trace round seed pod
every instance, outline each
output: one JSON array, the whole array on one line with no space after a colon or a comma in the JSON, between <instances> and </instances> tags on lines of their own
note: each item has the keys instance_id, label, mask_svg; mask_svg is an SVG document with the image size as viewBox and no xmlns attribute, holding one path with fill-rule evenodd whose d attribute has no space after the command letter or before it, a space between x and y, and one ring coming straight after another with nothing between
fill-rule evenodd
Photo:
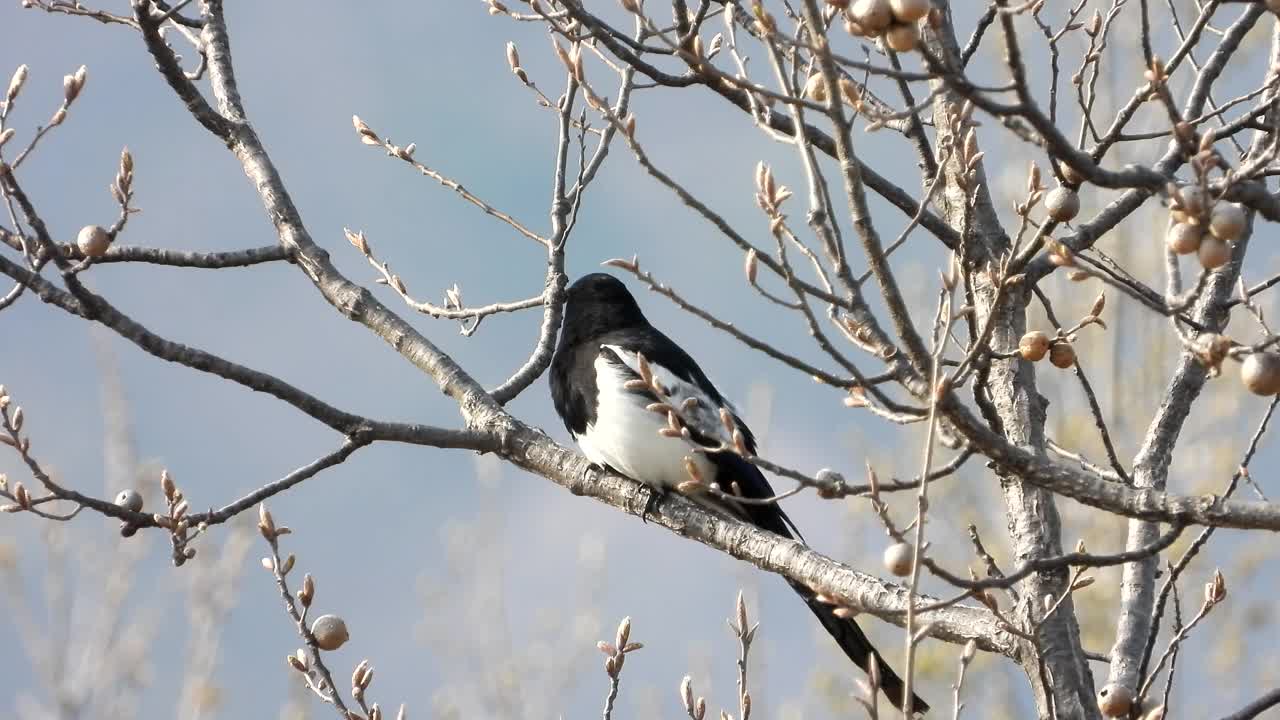
<instances>
[{"instance_id":1,"label":"round seed pod","mask_svg":"<svg viewBox=\"0 0 1280 720\"><path fill-rule=\"evenodd\" d=\"M1050 191L1045 197L1045 206L1050 219L1060 222L1066 222L1071 220L1078 214L1080 207L1080 201L1077 193L1069 188L1060 186Z\"/></svg>"},{"instance_id":2,"label":"round seed pod","mask_svg":"<svg viewBox=\"0 0 1280 720\"><path fill-rule=\"evenodd\" d=\"M1242 207L1231 203L1221 202L1215 205L1210 216L1209 229L1213 236L1225 242L1231 242L1236 240L1243 234L1246 223L1246 217Z\"/></svg>"},{"instance_id":3,"label":"round seed pod","mask_svg":"<svg viewBox=\"0 0 1280 720\"><path fill-rule=\"evenodd\" d=\"M77 248L85 255L89 257L100 257L105 254L111 243L110 237L105 229L97 225L87 225L80 230L77 237Z\"/></svg>"},{"instance_id":4,"label":"round seed pod","mask_svg":"<svg viewBox=\"0 0 1280 720\"><path fill-rule=\"evenodd\" d=\"M326 614L315 619L311 628L311 632L315 637L317 645L320 649L328 651L337 650L349 639L349 634L343 619L336 615Z\"/></svg>"},{"instance_id":5,"label":"round seed pod","mask_svg":"<svg viewBox=\"0 0 1280 720\"><path fill-rule=\"evenodd\" d=\"M863 29L853 20L846 16L844 22L845 29L851 36L861 36L865 35Z\"/></svg>"},{"instance_id":6,"label":"round seed pod","mask_svg":"<svg viewBox=\"0 0 1280 720\"><path fill-rule=\"evenodd\" d=\"M117 506L133 512L138 512L142 510L143 506L143 498L141 494L135 490L131 489L126 489L117 494L114 501Z\"/></svg>"},{"instance_id":7,"label":"round seed pod","mask_svg":"<svg viewBox=\"0 0 1280 720\"><path fill-rule=\"evenodd\" d=\"M1024 359L1033 362L1037 362L1044 358L1049 351L1051 342L1049 337L1046 333L1039 331L1031 331L1023 335L1019 343L1019 354Z\"/></svg>"},{"instance_id":8,"label":"round seed pod","mask_svg":"<svg viewBox=\"0 0 1280 720\"><path fill-rule=\"evenodd\" d=\"M1133 704L1133 691L1125 687L1113 684L1109 684L1101 689L1098 693L1097 698L1099 708L1103 716L1116 718L1127 716L1132 708Z\"/></svg>"},{"instance_id":9,"label":"round seed pod","mask_svg":"<svg viewBox=\"0 0 1280 720\"><path fill-rule=\"evenodd\" d=\"M1173 223L1168 230L1166 237L1166 243L1169 249L1178 254L1183 255L1198 252L1203 234L1203 229L1199 226L1183 223Z\"/></svg>"},{"instance_id":10,"label":"round seed pod","mask_svg":"<svg viewBox=\"0 0 1280 720\"><path fill-rule=\"evenodd\" d=\"M1072 367L1076 360L1076 354L1069 342L1061 341L1051 345L1049 352L1049 358L1051 363L1056 367L1063 369L1067 369Z\"/></svg>"},{"instance_id":11,"label":"round seed pod","mask_svg":"<svg viewBox=\"0 0 1280 720\"><path fill-rule=\"evenodd\" d=\"M1179 188L1178 193L1181 206L1189 216L1198 218L1203 216L1208 208L1209 200L1208 194L1199 185L1189 185Z\"/></svg>"},{"instance_id":12,"label":"round seed pod","mask_svg":"<svg viewBox=\"0 0 1280 720\"><path fill-rule=\"evenodd\" d=\"M885 44L894 51L900 53L910 52L916 48L920 38L917 26L913 24L895 24L888 29L884 36Z\"/></svg>"},{"instance_id":13,"label":"round seed pod","mask_svg":"<svg viewBox=\"0 0 1280 720\"><path fill-rule=\"evenodd\" d=\"M1241 364L1241 379L1246 388L1255 394L1263 396L1271 396L1280 392L1280 355L1272 352L1263 351L1253 353L1247 356Z\"/></svg>"},{"instance_id":14,"label":"round seed pod","mask_svg":"<svg viewBox=\"0 0 1280 720\"><path fill-rule=\"evenodd\" d=\"M893 15L888 0L860 0L851 8L855 20L867 35L878 35L888 30L893 20Z\"/></svg>"},{"instance_id":15,"label":"round seed pod","mask_svg":"<svg viewBox=\"0 0 1280 720\"><path fill-rule=\"evenodd\" d=\"M903 23L913 23L926 16L931 8L930 0L888 0L891 10L896 20Z\"/></svg>"},{"instance_id":16,"label":"round seed pod","mask_svg":"<svg viewBox=\"0 0 1280 720\"><path fill-rule=\"evenodd\" d=\"M909 576L913 570L914 548L910 543L900 542L891 545L885 549L883 557L884 566L889 572L901 577Z\"/></svg>"},{"instance_id":17,"label":"round seed pod","mask_svg":"<svg viewBox=\"0 0 1280 720\"><path fill-rule=\"evenodd\" d=\"M825 103L827 99L827 95L825 81L820 73L815 73L809 77L805 84L803 92L805 97L818 103Z\"/></svg>"},{"instance_id":18,"label":"round seed pod","mask_svg":"<svg viewBox=\"0 0 1280 720\"><path fill-rule=\"evenodd\" d=\"M1202 267L1209 271L1226 264L1230 259L1231 252L1230 248L1226 243L1210 234L1203 234L1198 252L1198 257Z\"/></svg>"}]
</instances>

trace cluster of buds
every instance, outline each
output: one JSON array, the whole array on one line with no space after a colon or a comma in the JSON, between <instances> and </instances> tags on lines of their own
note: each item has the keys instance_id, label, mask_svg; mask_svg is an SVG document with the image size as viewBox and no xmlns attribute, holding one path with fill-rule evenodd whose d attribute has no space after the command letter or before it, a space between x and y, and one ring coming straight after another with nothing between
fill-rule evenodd
<instances>
[{"instance_id":1,"label":"cluster of buds","mask_svg":"<svg viewBox=\"0 0 1280 720\"><path fill-rule=\"evenodd\" d=\"M1216 377L1221 374L1221 365L1227 358L1234 345L1233 341L1228 336L1215 333L1202 333L1191 344L1189 348L1199 362L1207 368L1209 377Z\"/></svg>"},{"instance_id":2,"label":"cluster of buds","mask_svg":"<svg viewBox=\"0 0 1280 720\"><path fill-rule=\"evenodd\" d=\"M692 686L692 680L691 676L686 675L682 680L679 691L682 704L688 717L692 720L704 720L706 713L706 703L705 698L698 696L695 701Z\"/></svg>"},{"instance_id":3,"label":"cluster of buds","mask_svg":"<svg viewBox=\"0 0 1280 720\"><path fill-rule=\"evenodd\" d=\"M785 221L785 216L780 209L782 205L793 193L785 186L777 183L769 166L761 162L756 165L755 178L756 192L754 197L757 205L771 218L771 231L776 235L781 229L782 225Z\"/></svg>"},{"instance_id":4,"label":"cluster of buds","mask_svg":"<svg viewBox=\"0 0 1280 720\"><path fill-rule=\"evenodd\" d=\"M585 72L581 44L576 42L571 45L570 49L566 51L558 42L554 42L553 47L559 60L565 68L566 72L580 84L585 84Z\"/></svg>"},{"instance_id":5,"label":"cluster of buds","mask_svg":"<svg viewBox=\"0 0 1280 720\"><path fill-rule=\"evenodd\" d=\"M353 125L359 136L362 143L367 145L378 146L382 146L382 141L375 131L374 131L356 115L352 115L352 119Z\"/></svg>"},{"instance_id":6,"label":"cluster of buds","mask_svg":"<svg viewBox=\"0 0 1280 720\"><path fill-rule=\"evenodd\" d=\"M391 155L406 161L413 162L412 157L417 148L415 142L403 147L393 144L389 138L385 139L381 137L357 116L353 114L352 119L353 125L359 136L362 144L378 147L384 147Z\"/></svg>"},{"instance_id":7,"label":"cluster of buds","mask_svg":"<svg viewBox=\"0 0 1280 720\"><path fill-rule=\"evenodd\" d=\"M166 512L153 514L153 518L157 525L170 531L172 549L172 559L175 566L180 566L196 556L196 549L187 545L208 527L204 523L200 523L193 529L187 515L190 507L182 490L177 486L168 470L162 470L160 481L161 489L166 505ZM121 529L123 534L130 535L137 529L127 525Z\"/></svg>"},{"instance_id":8,"label":"cluster of buds","mask_svg":"<svg viewBox=\"0 0 1280 720\"><path fill-rule=\"evenodd\" d=\"M113 183L109 188L113 197L120 206L127 210L133 193L132 186L134 163L130 152L127 147L122 149L119 163L118 171Z\"/></svg>"},{"instance_id":9,"label":"cluster of buds","mask_svg":"<svg viewBox=\"0 0 1280 720\"><path fill-rule=\"evenodd\" d=\"M80 95L85 85L87 78L87 68L82 65L72 74L63 76L63 102L50 119L47 127L55 127L62 124L65 120L70 106ZM24 80L26 65L19 68ZM10 89L16 97L16 90L12 84ZM22 82L18 82L19 89ZM15 80L19 79L15 74Z\"/></svg>"},{"instance_id":10,"label":"cluster of buds","mask_svg":"<svg viewBox=\"0 0 1280 720\"><path fill-rule=\"evenodd\" d=\"M344 234L346 238L366 259L382 275L374 281L379 284L387 285L397 292L404 300L412 302L403 279L392 271L388 262L377 260L363 231L353 231L344 227Z\"/></svg>"},{"instance_id":11,"label":"cluster of buds","mask_svg":"<svg viewBox=\"0 0 1280 720\"><path fill-rule=\"evenodd\" d=\"M626 616L620 623L617 629L614 643L599 641L596 646L606 657L604 663L604 670L610 678L617 679L624 665L626 655L643 648L643 643L630 642L631 618Z\"/></svg>"},{"instance_id":12,"label":"cluster of buds","mask_svg":"<svg viewBox=\"0 0 1280 720\"><path fill-rule=\"evenodd\" d=\"M859 613L858 609L844 604L837 598L820 591L815 590L814 600L819 603L832 606L832 614L841 619L851 619L857 616Z\"/></svg>"},{"instance_id":13,"label":"cluster of buds","mask_svg":"<svg viewBox=\"0 0 1280 720\"><path fill-rule=\"evenodd\" d=\"M1014 203L1014 212L1021 217L1026 217L1030 212L1044 197L1046 193L1046 188L1042 180L1042 175L1038 165L1033 160L1029 165L1026 187L1026 200Z\"/></svg>"},{"instance_id":14,"label":"cluster of buds","mask_svg":"<svg viewBox=\"0 0 1280 720\"><path fill-rule=\"evenodd\" d=\"M847 0L828 0L828 3L844 9L846 28L852 35L883 39L884 46L896 52L909 52L917 47L921 38L918 22L929 15L931 8L929 0L857 0L851 6Z\"/></svg>"},{"instance_id":15,"label":"cluster of buds","mask_svg":"<svg viewBox=\"0 0 1280 720\"><path fill-rule=\"evenodd\" d=\"M33 503L29 492L21 481L15 481L10 484L5 474L0 474L0 493L12 498L16 502L0 507L0 512L13 513L31 509Z\"/></svg>"},{"instance_id":16,"label":"cluster of buds","mask_svg":"<svg viewBox=\"0 0 1280 720\"><path fill-rule=\"evenodd\" d=\"M754 0L752 7L752 12L754 19L753 28L758 35L764 38L771 38L778 32L776 19L769 12L765 10L762 4L759 0Z\"/></svg>"},{"instance_id":17,"label":"cluster of buds","mask_svg":"<svg viewBox=\"0 0 1280 720\"><path fill-rule=\"evenodd\" d=\"M1232 243L1242 236L1246 226L1246 214L1240 206L1222 201L1214 201L1207 190L1195 184L1178 187L1171 185L1168 189L1170 197L1170 223L1166 237L1167 248L1180 255L1196 253L1201 264L1207 271L1223 266L1230 259Z\"/></svg>"},{"instance_id":18,"label":"cluster of buds","mask_svg":"<svg viewBox=\"0 0 1280 720\"><path fill-rule=\"evenodd\" d=\"M11 412L9 408L12 401L4 386L0 384L0 417L3 421L5 433L0 435L0 443L13 447L24 454L28 451L30 444L29 438L23 438L19 435L23 422L24 416L21 406L16 406ZM0 494L13 500L14 503L0 506L0 512L14 513L32 509L33 501L30 493L22 482L16 481L9 483L5 475L0 472Z\"/></svg>"},{"instance_id":19,"label":"cluster of buds","mask_svg":"<svg viewBox=\"0 0 1280 720\"><path fill-rule=\"evenodd\" d=\"M530 81L528 75L521 65L519 54L515 44L509 41L506 45L506 56L510 70L526 86L530 85Z\"/></svg>"},{"instance_id":20,"label":"cluster of buds","mask_svg":"<svg viewBox=\"0 0 1280 720\"><path fill-rule=\"evenodd\" d=\"M868 108L864 105L862 90L853 80L845 77L839 77L838 84L842 100L860 113L867 114ZM803 96L818 103L826 103L828 98L825 81L821 73L813 73L807 80L802 90ZM869 126L868 130L874 129Z\"/></svg>"},{"instance_id":21,"label":"cluster of buds","mask_svg":"<svg viewBox=\"0 0 1280 720\"><path fill-rule=\"evenodd\" d=\"M367 690L371 683L374 676L374 671L368 660L364 658L356 667L353 671L351 679L351 691L353 698L362 703Z\"/></svg>"},{"instance_id":22,"label":"cluster of buds","mask_svg":"<svg viewBox=\"0 0 1280 720\"><path fill-rule=\"evenodd\" d=\"M1214 606L1226 600L1227 592L1225 585L1225 580L1220 570L1216 569L1210 582L1206 583L1204 589L1204 604L1207 606Z\"/></svg>"}]
</instances>

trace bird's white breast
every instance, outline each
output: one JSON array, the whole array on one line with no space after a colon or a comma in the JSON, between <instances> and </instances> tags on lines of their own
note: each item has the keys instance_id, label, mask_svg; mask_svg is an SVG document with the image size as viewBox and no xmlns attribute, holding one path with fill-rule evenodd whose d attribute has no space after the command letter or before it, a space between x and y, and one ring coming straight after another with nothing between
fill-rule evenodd
<instances>
[{"instance_id":1,"label":"bird's white breast","mask_svg":"<svg viewBox=\"0 0 1280 720\"><path fill-rule=\"evenodd\" d=\"M606 465L634 479L661 488L672 488L691 478L686 470L685 458L693 459L707 482L715 480L715 468L704 454L696 452L694 444L680 437L664 437L658 432L668 424L665 415L645 409L650 399L624 389L625 382L635 378L602 356L594 362L598 394L595 419L576 440L587 457L598 464ZM653 366L655 378L666 387L675 389L672 395L676 403L680 401L679 392L686 384L660 367ZM621 360L625 351L615 350Z\"/></svg>"}]
</instances>

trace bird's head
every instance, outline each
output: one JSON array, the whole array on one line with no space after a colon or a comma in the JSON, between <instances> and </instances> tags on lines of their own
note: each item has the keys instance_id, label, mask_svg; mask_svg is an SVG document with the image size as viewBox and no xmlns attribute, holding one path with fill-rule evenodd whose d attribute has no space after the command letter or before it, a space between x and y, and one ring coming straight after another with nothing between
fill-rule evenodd
<instances>
[{"instance_id":1,"label":"bird's head","mask_svg":"<svg viewBox=\"0 0 1280 720\"><path fill-rule=\"evenodd\" d=\"M613 276L603 273L593 273L581 277L570 286L567 293L563 334L568 341L587 340L610 331L648 324L635 299L624 284Z\"/></svg>"}]
</instances>

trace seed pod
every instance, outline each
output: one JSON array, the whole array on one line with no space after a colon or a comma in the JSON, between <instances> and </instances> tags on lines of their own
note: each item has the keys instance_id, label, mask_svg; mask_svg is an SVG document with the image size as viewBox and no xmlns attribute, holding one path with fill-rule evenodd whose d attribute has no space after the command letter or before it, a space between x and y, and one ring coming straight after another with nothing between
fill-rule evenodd
<instances>
[{"instance_id":1,"label":"seed pod","mask_svg":"<svg viewBox=\"0 0 1280 720\"><path fill-rule=\"evenodd\" d=\"M827 99L826 85L821 73L815 73L808 78L805 84L803 91L804 97L819 103L825 103Z\"/></svg>"},{"instance_id":2,"label":"seed pod","mask_svg":"<svg viewBox=\"0 0 1280 720\"><path fill-rule=\"evenodd\" d=\"M1210 216L1209 229L1213 236L1225 242L1231 242L1237 240L1244 232L1246 221L1245 213L1241 207L1231 203L1220 202L1215 205Z\"/></svg>"},{"instance_id":3,"label":"seed pod","mask_svg":"<svg viewBox=\"0 0 1280 720\"><path fill-rule=\"evenodd\" d=\"M1110 683L1099 691L1097 697L1099 709L1105 717L1123 717L1128 715L1133 705L1133 692L1128 688Z\"/></svg>"},{"instance_id":4,"label":"seed pod","mask_svg":"<svg viewBox=\"0 0 1280 720\"><path fill-rule=\"evenodd\" d=\"M1229 247L1226 243L1210 234L1203 234L1198 253L1199 261L1205 270L1212 270L1226 264L1230 259L1231 252Z\"/></svg>"},{"instance_id":5,"label":"seed pod","mask_svg":"<svg viewBox=\"0 0 1280 720\"><path fill-rule=\"evenodd\" d=\"M1072 220L1078 214L1080 207L1080 201L1077 193L1069 188L1060 186L1050 191L1045 197L1045 205L1049 218L1055 221L1064 222Z\"/></svg>"},{"instance_id":6,"label":"seed pod","mask_svg":"<svg viewBox=\"0 0 1280 720\"><path fill-rule=\"evenodd\" d=\"M910 543L900 542L891 545L885 549L883 556L883 562L886 569L895 575L902 577L910 575L913 569L914 549Z\"/></svg>"},{"instance_id":7,"label":"seed pod","mask_svg":"<svg viewBox=\"0 0 1280 720\"><path fill-rule=\"evenodd\" d=\"M1205 212L1208 208L1209 199L1207 193L1200 187L1196 185L1188 185L1178 189L1177 196L1180 206L1187 214L1193 218L1203 217Z\"/></svg>"},{"instance_id":8,"label":"seed pod","mask_svg":"<svg viewBox=\"0 0 1280 720\"><path fill-rule=\"evenodd\" d=\"M1019 353L1023 359L1033 362L1042 360L1050 349L1050 338L1046 333L1039 331L1031 331L1022 336L1019 345Z\"/></svg>"},{"instance_id":9,"label":"seed pod","mask_svg":"<svg viewBox=\"0 0 1280 720\"><path fill-rule=\"evenodd\" d=\"M1241 364L1241 379L1244 385L1255 394L1263 396L1271 396L1280 392L1280 355L1272 352L1261 351L1253 353L1247 356Z\"/></svg>"},{"instance_id":10,"label":"seed pod","mask_svg":"<svg viewBox=\"0 0 1280 720\"><path fill-rule=\"evenodd\" d=\"M931 8L929 0L889 0L889 5L894 16L900 23L914 23L927 15Z\"/></svg>"},{"instance_id":11,"label":"seed pod","mask_svg":"<svg viewBox=\"0 0 1280 720\"><path fill-rule=\"evenodd\" d=\"M896 24L890 27L884 36L884 43L895 52L903 53L912 51L917 47L920 38L917 26L913 23L910 24Z\"/></svg>"},{"instance_id":12,"label":"seed pod","mask_svg":"<svg viewBox=\"0 0 1280 720\"><path fill-rule=\"evenodd\" d=\"M1063 369L1067 369L1073 366L1076 360L1076 354L1069 342L1061 341L1052 345L1049 351L1049 358L1051 363L1056 367Z\"/></svg>"},{"instance_id":13,"label":"seed pod","mask_svg":"<svg viewBox=\"0 0 1280 720\"><path fill-rule=\"evenodd\" d=\"M82 228L77 237L77 248L88 257L100 257L105 254L110 245L111 240L106 230L99 225L89 225Z\"/></svg>"},{"instance_id":14,"label":"seed pod","mask_svg":"<svg viewBox=\"0 0 1280 720\"><path fill-rule=\"evenodd\" d=\"M1200 248L1203 231L1201 227L1187 223L1175 222L1170 227L1166 236L1166 243L1168 248L1177 254L1184 255L1197 252Z\"/></svg>"},{"instance_id":15,"label":"seed pod","mask_svg":"<svg viewBox=\"0 0 1280 720\"><path fill-rule=\"evenodd\" d=\"M134 512L138 512L142 510L143 504L143 497L136 490L130 489L126 489L117 494L115 500L115 504L124 509Z\"/></svg>"},{"instance_id":16,"label":"seed pod","mask_svg":"<svg viewBox=\"0 0 1280 720\"><path fill-rule=\"evenodd\" d=\"M859 0L852 8L854 19L867 35L878 35L888 30L893 20L893 15L888 0Z\"/></svg>"},{"instance_id":17,"label":"seed pod","mask_svg":"<svg viewBox=\"0 0 1280 720\"><path fill-rule=\"evenodd\" d=\"M348 630L342 618L331 614L327 614L316 618L311 627L311 631L315 638L317 646L322 650L331 651L340 648L349 638Z\"/></svg>"}]
</instances>

